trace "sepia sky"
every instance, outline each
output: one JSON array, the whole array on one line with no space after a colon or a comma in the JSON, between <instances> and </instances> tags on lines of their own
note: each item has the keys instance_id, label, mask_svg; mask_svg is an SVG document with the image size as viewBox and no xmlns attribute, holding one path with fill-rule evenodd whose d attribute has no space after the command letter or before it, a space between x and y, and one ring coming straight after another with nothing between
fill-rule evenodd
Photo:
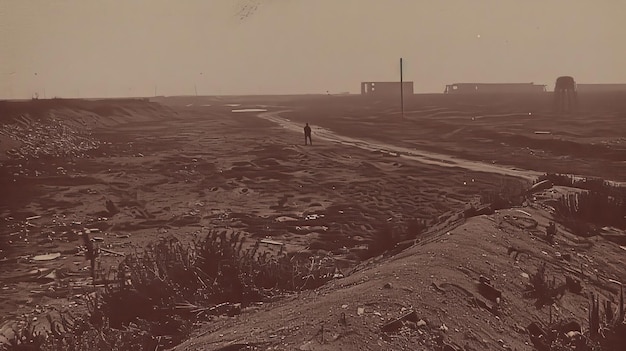
<instances>
[{"instance_id":1,"label":"sepia sky","mask_svg":"<svg viewBox=\"0 0 626 351\"><path fill-rule=\"evenodd\" d=\"M318 93L359 92L359 82L399 80L399 58L404 57L405 80L415 81L415 92L443 92L445 84L457 82L533 82L552 86L558 75L572 75L579 83L626 83L626 20L626 0L573 1L567 0L195 0L0 0L0 98L30 98L36 92L42 97L78 97L153 96L156 90L158 95L193 95L196 87L200 95Z\"/></svg>"}]
</instances>

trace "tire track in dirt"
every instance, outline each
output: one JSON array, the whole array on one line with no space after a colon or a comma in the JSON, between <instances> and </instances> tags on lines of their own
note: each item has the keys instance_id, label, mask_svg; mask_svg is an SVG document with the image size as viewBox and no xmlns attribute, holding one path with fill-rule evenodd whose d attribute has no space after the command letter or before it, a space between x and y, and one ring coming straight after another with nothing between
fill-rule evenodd
<instances>
[{"instance_id":1,"label":"tire track in dirt","mask_svg":"<svg viewBox=\"0 0 626 351\"><path fill-rule=\"evenodd\" d=\"M370 140L353 138L347 136L339 135L332 131L321 127L316 127L315 134L316 138L359 148L370 151L377 151L384 152L404 158L426 164L451 168L459 168L474 171L510 176L527 180L532 181L545 173L529 170L525 170L509 167L456 158L448 155L397 146ZM275 123L288 130L300 133L302 132L302 125L280 116L281 113L289 112L291 110L282 110L261 113L256 116Z\"/></svg>"}]
</instances>

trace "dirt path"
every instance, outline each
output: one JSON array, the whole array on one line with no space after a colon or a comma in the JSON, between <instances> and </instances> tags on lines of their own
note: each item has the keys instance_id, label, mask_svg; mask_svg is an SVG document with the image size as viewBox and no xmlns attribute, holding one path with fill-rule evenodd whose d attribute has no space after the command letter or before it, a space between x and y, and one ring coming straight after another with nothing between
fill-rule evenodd
<instances>
[{"instance_id":1,"label":"dirt path","mask_svg":"<svg viewBox=\"0 0 626 351\"><path fill-rule=\"evenodd\" d=\"M484 172L516 177L532 181L544 173L540 172L510 168L503 166L461 159L442 154L396 146L385 143L339 135L327 129L320 127L315 127L315 138L356 147L371 151L379 151L391 154L396 154L400 157L431 165L454 168L460 168L472 171ZM279 116L282 113L290 111L288 110L279 111L267 112L258 114L258 117L276 123L282 127L289 130L300 133L302 129L301 125Z\"/></svg>"}]
</instances>

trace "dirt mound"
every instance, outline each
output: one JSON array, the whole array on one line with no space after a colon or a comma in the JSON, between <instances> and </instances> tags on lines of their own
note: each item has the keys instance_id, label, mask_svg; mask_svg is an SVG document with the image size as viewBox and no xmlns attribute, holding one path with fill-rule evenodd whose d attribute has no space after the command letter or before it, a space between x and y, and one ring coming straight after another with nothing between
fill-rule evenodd
<instances>
[{"instance_id":1,"label":"dirt mound","mask_svg":"<svg viewBox=\"0 0 626 351\"><path fill-rule=\"evenodd\" d=\"M162 106L147 99L129 99L101 99L97 100L73 99L50 99L15 101L0 101L0 123L4 124L9 123L22 116L28 116L33 119L45 119L51 115L49 114L66 113L70 115L89 115L103 119L119 117L127 117L127 121L137 121L137 117L144 117L146 120L153 119L165 112L172 113ZM106 121L101 122L106 125Z\"/></svg>"},{"instance_id":2,"label":"dirt mound","mask_svg":"<svg viewBox=\"0 0 626 351\"><path fill-rule=\"evenodd\" d=\"M425 235L417 245L393 257L378 257L362 264L360 270L345 278L337 279L314 291L302 293L282 301L247 310L236 318L217 320L210 328L175 349L184 350L218 349L246 345L251 349L304 350L396 350L416 348L439 349L447 345L452 350L528 349L531 342L529 326L546 325L559 321L573 320L586 328L588 324L587 296L591 293L604 299L615 299L617 290L611 279L624 282L626 276L618 263L624 249L603 239L583 244L576 236L559 226L555 244L545 241L545 231L554 217L537 202L525 207L499 211L493 215L474 217L455 227L440 228ZM545 279L564 288L551 304L545 305L527 291L538 269L544 269ZM567 287L570 281L580 281L582 290Z\"/></svg>"},{"instance_id":3,"label":"dirt mound","mask_svg":"<svg viewBox=\"0 0 626 351\"><path fill-rule=\"evenodd\" d=\"M49 100L11 101L0 101L0 161L8 159L25 159L43 157L56 157L79 156L85 152L97 148L98 143L91 135L92 131L97 128L114 126L132 122L147 122L174 115L172 111L162 106L143 99L78 100L67 99L53 99Z\"/></svg>"}]
</instances>

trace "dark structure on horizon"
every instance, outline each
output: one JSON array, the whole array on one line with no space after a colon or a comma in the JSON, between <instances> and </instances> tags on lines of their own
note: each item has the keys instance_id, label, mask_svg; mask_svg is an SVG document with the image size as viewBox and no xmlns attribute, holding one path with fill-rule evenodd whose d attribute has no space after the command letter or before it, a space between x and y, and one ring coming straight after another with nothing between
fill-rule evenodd
<instances>
[{"instance_id":1,"label":"dark structure on horizon","mask_svg":"<svg viewBox=\"0 0 626 351\"><path fill-rule=\"evenodd\" d=\"M447 94L488 94L511 93L542 93L546 92L546 85L537 85L533 83L456 83L454 84L446 85L444 93Z\"/></svg>"},{"instance_id":2,"label":"dark structure on horizon","mask_svg":"<svg viewBox=\"0 0 626 351\"><path fill-rule=\"evenodd\" d=\"M610 92L626 92L626 84L612 84L577 84L577 91L581 93Z\"/></svg>"},{"instance_id":3,"label":"dark structure on horizon","mask_svg":"<svg viewBox=\"0 0 626 351\"><path fill-rule=\"evenodd\" d=\"M377 96L386 97L393 97L400 96L401 88L402 86L403 90L403 95L414 95L414 83L411 81L406 81L401 83L399 82L361 82L361 95Z\"/></svg>"},{"instance_id":4,"label":"dark structure on horizon","mask_svg":"<svg viewBox=\"0 0 626 351\"><path fill-rule=\"evenodd\" d=\"M570 112L576 109L578 103L577 90L577 85L573 77L569 76L561 76L557 78L555 83L554 94L554 100L555 108L557 112Z\"/></svg>"}]
</instances>

